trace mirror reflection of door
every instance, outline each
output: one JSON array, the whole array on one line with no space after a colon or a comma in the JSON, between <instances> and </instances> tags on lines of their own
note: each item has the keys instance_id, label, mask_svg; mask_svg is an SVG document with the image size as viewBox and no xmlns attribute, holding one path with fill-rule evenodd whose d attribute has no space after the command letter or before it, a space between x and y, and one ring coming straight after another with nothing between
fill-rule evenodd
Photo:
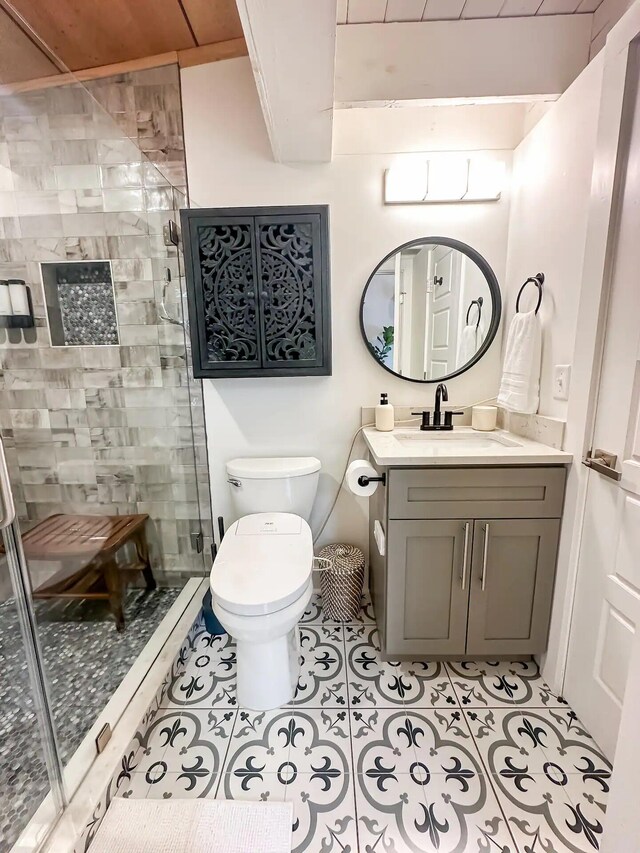
<instances>
[{"instance_id":1,"label":"mirror reflection of door","mask_svg":"<svg viewBox=\"0 0 640 853\"><path fill-rule=\"evenodd\" d=\"M456 369L459 296L459 289L453 285L459 280L460 264L460 254L445 246L437 246L431 250L430 279L427 305L428 327L427 372L426 379L436 379L445 377Z\"/></svg>"}]
</instances>

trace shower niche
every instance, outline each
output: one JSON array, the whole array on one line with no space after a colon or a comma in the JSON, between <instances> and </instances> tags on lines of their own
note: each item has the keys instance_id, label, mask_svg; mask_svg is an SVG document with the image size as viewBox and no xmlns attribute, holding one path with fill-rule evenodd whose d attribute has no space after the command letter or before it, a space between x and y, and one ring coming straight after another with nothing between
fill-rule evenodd
<instances>
[{"instance_id":1,"label":"shower niche","mask_svg":"<svg viewBox=\"0 0 640 853\"><path fill-rule=\"evenodd\" d=\"M119 337L113 280L110 260L100 261L56 262L40 263L47 315L52 347L119 345Z\"/></svg>"}]
</instances>

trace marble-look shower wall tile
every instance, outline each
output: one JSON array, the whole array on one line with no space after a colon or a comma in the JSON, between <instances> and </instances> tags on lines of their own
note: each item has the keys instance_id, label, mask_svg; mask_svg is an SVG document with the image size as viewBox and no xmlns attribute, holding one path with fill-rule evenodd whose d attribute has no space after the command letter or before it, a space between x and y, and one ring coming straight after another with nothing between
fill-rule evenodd
<instances>
[{"instance_id":1,"label":"marble-look shower wall tile","mask_svg":"<svg viewBox=\"0 0 640 853\"><path fill-rule=\"evenodd\" d=\"M32 338L0 352L3 374L0 386L0 423L22 517L30 523L54 512L120 513L149 511L154 566L160 583L182 583L190 574L203 572L202 556L193 554L189 536L200 525L197 498L200 492L207 535L212 534L208 506L208 477L204 447L196 446L197 470L194 461L194 442L203 442L202 387L187 384L187 352L183 329L160 322L158 311L167 266L178 280L177 250L163 246L162 229L186 200L168 184L185 187L178 68L162 67L87 83L95 102L81 86L54 87L15 99L0 99L0 198L0 278L22 277L31 285L37 324ZM101 260L111 259L120 346L90 347L52 347L47 324L40 263ZM179 314L181 295L176 287L169 297ZM191 432L192 418L199 430L195 437Z\"/></svg>"}]
</instances>

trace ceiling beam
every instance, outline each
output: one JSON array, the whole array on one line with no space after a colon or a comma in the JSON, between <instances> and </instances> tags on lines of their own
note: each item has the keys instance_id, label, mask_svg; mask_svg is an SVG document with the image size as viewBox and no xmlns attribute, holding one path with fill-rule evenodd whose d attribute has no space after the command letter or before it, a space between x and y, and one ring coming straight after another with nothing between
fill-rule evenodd
<instances>
[{"instance_id":1,"label":"ceiling beam","mask_svg":"<svg viewBox=\"0 0 640 853\"><path fill-rule=\"evenodd\" d=\"M535 17L352 25L338 27L336 59L336 106L380 106L436 103L454 99L462 102L484 100L532 100L557 98L588 64L592 14Z\"/></svg>"},{"instance_id":2,"label":"ceiling beam","mask_svg":"<svg viewBox=\"0 0 640 853\"><path fill-rule=\"evenodd\" d=\"M238 0L237 4L274 158L279 162L326 162L331 159L336 31L336 0Z\"/></svg>"}]
</instances>

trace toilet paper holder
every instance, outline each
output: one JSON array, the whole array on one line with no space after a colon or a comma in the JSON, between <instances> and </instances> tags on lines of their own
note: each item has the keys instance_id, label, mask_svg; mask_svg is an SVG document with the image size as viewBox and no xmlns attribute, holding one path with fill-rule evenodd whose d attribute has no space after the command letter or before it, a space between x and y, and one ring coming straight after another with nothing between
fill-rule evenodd
<instances>
[{"instance_id":1,"label":"toilet paper holder","mask_svg":"<svg viewBox=\"0 0 640 853\"><path fill-rule=\"evenodd\" d=\"M358 486L365 487L374 482L380 482L384 485L386 485L386 474L383 474L379 476L373 476L361 475L358 479Z\"/></svg>"}]
</instances>

